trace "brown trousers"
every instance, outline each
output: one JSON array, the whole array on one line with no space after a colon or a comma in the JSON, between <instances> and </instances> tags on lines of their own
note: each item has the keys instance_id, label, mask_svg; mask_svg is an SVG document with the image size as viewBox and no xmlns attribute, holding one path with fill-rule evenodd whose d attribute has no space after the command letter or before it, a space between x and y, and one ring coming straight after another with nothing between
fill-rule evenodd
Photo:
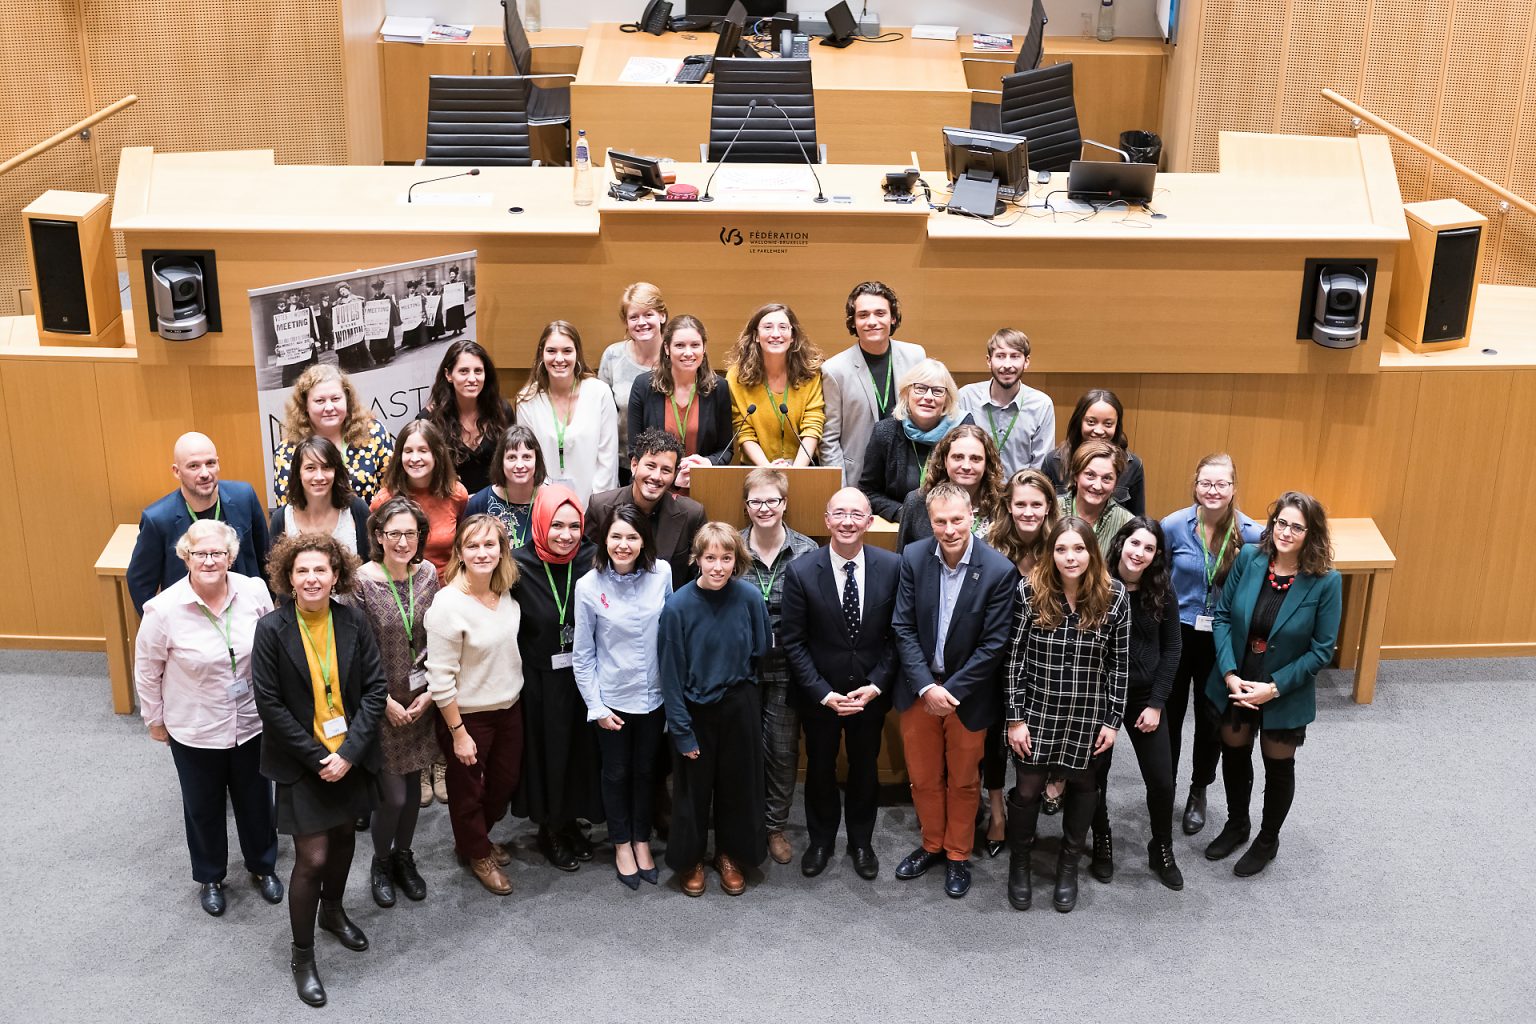
<instances>
[{"instance_id":1,"label":"brown trousers","mask_svg":"<svg viewBox=\"0 0 1536 1024\"><path fill-rule=\"evenodd\" d=\"M920 700L900 715L900 724L913 801L921 828L923 848L933 854L942 850L949 860L968 860L972 851L980 791L980 762L985 748L986 731L971 731L964 726L956 713L941 717L929 714Z\"/></svg>"}]
</instances>

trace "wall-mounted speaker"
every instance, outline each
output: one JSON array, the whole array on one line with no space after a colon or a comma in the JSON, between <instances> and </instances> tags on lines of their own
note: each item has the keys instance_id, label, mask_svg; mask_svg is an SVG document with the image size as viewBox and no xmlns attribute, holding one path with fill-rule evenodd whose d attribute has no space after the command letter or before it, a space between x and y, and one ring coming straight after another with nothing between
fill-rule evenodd
<instances>
[{"instance_id":1,"label":"wall-mounted speaker","mask_svg":"<svg viewBox=\"0 0 1536 1024\"><path fill-rule=\"evenodd\" d=\"M124 345L125 336L113 243L110 231L110 199L102 194L49 190L22 211L39 340L44 345L115 347Z\"/></svg>"},{"instance_id":2,"label":"wall-mounted speaker","mask_svg":"<svg viewBox=\"0 0 1536 1024\"><path fill-rule=\"evenodd\" d=\"M1444 199L1404 205L1410 238L1399 247L1385 327L1389 336L1411 350L1420 353L1467 347L1479 278L1479 258L1487 218L1456 199Z\"/></svg>"}]
</instances>

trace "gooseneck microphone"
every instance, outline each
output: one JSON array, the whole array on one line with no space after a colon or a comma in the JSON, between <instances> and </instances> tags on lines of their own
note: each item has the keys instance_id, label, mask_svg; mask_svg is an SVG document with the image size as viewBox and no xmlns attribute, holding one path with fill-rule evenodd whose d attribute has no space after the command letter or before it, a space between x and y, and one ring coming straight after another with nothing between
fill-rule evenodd
<instances>
[{"instance_id":1,"label":"gooseneck microphone","mask_svg":"<svg viewBox=\"0 0 1536 1024\"><path fill-rule=\"evenodd\" d=\"M805 440L799 433L789 415L787 403L779 403L779 410L783 417L783 422L789 426L791 432L795 437L797 441L797 454L804 449ZM813 452L805 451L808 456L814 463L815 455Z\"/></svg>"},{"instance_id":2,"label":"gooseneck microphone","mask_svg":"<svg viewBox=\"0 0 1536 1024\"><path fill-rule=\"evenodd\" d=\"M412 204L413 200L412 194L414 189L420 185L443 181L465 176L476 176L480 174L480 169L476 168L467 171L441 177L419 181L409 186L407 193L407 202Z\"/></svg>"},{"instance_id":3,"label":"gooseneck microphone","mask_svg":"<svg viewBox=\"0 0 1536 1024\"><path fill-rule=\"evenodd\" d=\"M734 446L742 428L738 427L729 438L727 446L728 460L734 456ZM747 415L743 418L750 418L758 410L754 402L747 406L745 411Z\"/></svg>"},{"instance_id":4,"label":"gooseneck microphone","mask_svg":"<svg viewBox=\"0 0 1536 1024\"><path fill-rule=\"evenodd\" d=\"M817 185L817 195L813 201L817 203L824 203L828 202L812 161L798 132L795 128L792 120L775 99L769 98L768 103L783 116L789 126L792 135L795 139L807 166L810 170Z\"/></svg>"},{"instance_id":5,"label":"gooseneck microphone","mask_svg":"<svg viewBox=\"0 0 1536 1024\"><path fill-rule=\"evenodd\" d=\"M721 156L710 176L699 202L713 201L713 197L709 193L713 180L739 138L758 105L758 100L754 98L749 101L747 112Z\"/></svg>"}]
</instances>

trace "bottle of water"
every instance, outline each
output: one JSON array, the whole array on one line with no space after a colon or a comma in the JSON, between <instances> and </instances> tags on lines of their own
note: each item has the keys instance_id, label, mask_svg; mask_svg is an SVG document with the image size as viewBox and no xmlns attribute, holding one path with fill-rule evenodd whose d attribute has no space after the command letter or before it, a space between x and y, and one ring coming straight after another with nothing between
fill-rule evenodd
<instances>
[{"instance_id":1,"label":"bottle of water","mask_svg":"<svg viewBox=\"0 0 1536 1024\"><path fill-rule=\"evenodd\" d=\"M537 32L541 30L541 0L523 0L524 4L523 19L525 30L529 32Z\"/></svg>"},{"instance_id":2,"label":"bottle of water","mask_svg":"<svg viewBox=\"0 0 1536 1024\"><path fill-rule=\"evenodd\" d=\"M1097 19L1097 38L1101 41L1112 41L1115 37L1114 20L1115 22L1114 0L1102 0Z\"/></svg>"},{"instance_id":3,"label":"bottle of water","mask_svg":"<svg viewBox=\"0 0 1536 1024\"><path fill-rule=\"evenodd\" d=\"M574 161L574 200L577 206L588 206L593 203L594 197L592 174L590 160L589 144L585 130L580 130L575 148Z\"/></svg>"}]
</instances>

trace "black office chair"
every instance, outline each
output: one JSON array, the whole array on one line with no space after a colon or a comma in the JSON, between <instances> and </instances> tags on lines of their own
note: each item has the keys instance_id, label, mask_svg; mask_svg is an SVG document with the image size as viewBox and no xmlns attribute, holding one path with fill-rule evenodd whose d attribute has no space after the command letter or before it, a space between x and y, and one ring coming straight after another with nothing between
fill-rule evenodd
<instances>
[{"instance_id":1,"label":"black office chair","mask_svg":"<svg viewBox=\"0 0 1536 1024\"><path fill-rule=\"evenodd\" d=\"M1003 80L1002 101L999 107L1000 131L1027 138L1030 170L1067 171L1072 161L1080 158L1083 143L1073 97L1073 70L1070 61L1005 76Z\"/></svg>"},{"instance_id":2,"label":"black office chair","mask_svg":"<svg viewBox=\"0 0 1536 1024\"><path fill-rule=\"evenodd\" d=\"M516 1L500 0L504 11L505 42L517 75L533 79L529 103L528 122L536 126L561 124L570 125L570 83L574 76L535 76L533 70L533 51L535 47L530 43L517 8ZM553 49L558 47L541 45L540 49ZM563 79L563 84L556 84L554 79ZM547 85L537 80L549 80Z\"/></svg>"},{"instance_id":3,"label":"black office chair","mask_svg":"<svg viewBox=\"0 0 1536 1024\"><path fill-rule=\"evenodd\" d=\"M1042 0L1033 0L1030 22L1016 58L1012 65L1012 72L1030 71L1039 67L1043 54L1044 31L1048 20ZM970 127L974 130L1001 132L999 112L1001 91L993 89L973 89ZM964 58L962 64L966 69L968 81L988 66L993 66L989 73L997 75L996 67L1007 67L1009 62L985 58Z\"/></svg>"},{"instance_id":4,"label":"black office chair","mask_svg":"<svg viewBox=\"0 0 1536 1024\"><path fill-rule=\"evenodd\" d=\"M708 144L701 146L701 160L719 161L748 114L750 101L757 100L757 106L731 151L732 162L803 163L808 155L813 162L826 163L825 147L817 144L811 64L810 59L716 58L713 63L713 92Z\"/></svg>"},{"instance_id":5,"label":"black office chair","mask_svg":"<svg viewBox=\"0 0 1536 1024\"><path fill-rule=\"evenodd\" d=\"M420 164L434 166L533 166L528 115L530 86L523 76L432 76L429 80L426 155Z\"/></svg>"}]
</instances>

